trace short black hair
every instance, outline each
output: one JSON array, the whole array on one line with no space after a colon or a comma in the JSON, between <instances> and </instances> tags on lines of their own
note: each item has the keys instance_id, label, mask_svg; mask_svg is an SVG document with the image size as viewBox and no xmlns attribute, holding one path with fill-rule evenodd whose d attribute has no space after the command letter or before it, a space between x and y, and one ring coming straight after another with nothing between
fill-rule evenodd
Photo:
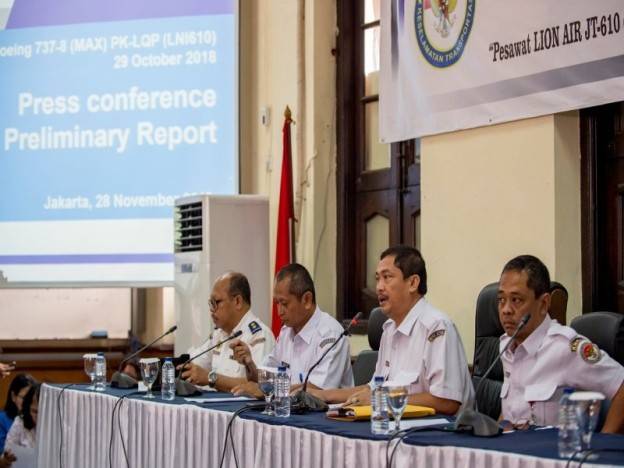
<instances>
[{"instance_id":1,"label":"short black hair","mask_svg":"<svg viewBox=\"0 0 624 468\"><path fill-rule=\"evenodd\" d=\"M527 287L532 290L537 298L550 291L550 276L547 268L541 260L534 256L530 255L521 255L512 259L506 263L501 274L510 271L515 271L520 272L525 271L527 275Z\"/></svg>"},{"instance_id":2,"label":"short black hair","mask_svg":"<svg viewBox=\"0 0 624 468\"><path fill-rule=\"evenodd\" d=\"M418 275L420 279L418 290L418 294L425 295L427 292L427 276L425 262L419 250L413 247L405 245L398 245L389 248L382 252L379 259L381 260L389 256L394 256L394 265L401 270L404 278L414 275Z\"/></svg>"},{"instance_id":3,"label":"short black hair","mask_svg":"<svg viewBox=\"0 0 624 468\"><path fill-rule=\"evenodd\" d=\"M227 276L231 282L229 282L228 295L233 298L238 295L240 295L246 304L251 305L251 293L250 286L248 280L244 274L237 272L231 272L227 274Z\"/></svg>"},{"instance_id":4,"label":"short black hair","mask_svg":"<svg viewBox=\"0 0 624 468\"><path fill-rule=\"evenodd\" d=\"M34 378L28 374L18 373L12 380L7 393L7 398L5 403L4 410L8 417L12 420L18 415L19 411L12 398L12 394L17 396L22 389L26 387L32 386L35 382Z\"/></svg>"},{"instance_id":5,"label":"short black hair","mask_svg":"<svg viewBox=\"0 0 624 468\"><path fill-rule=\"evenodd\" d=\"M289 289L289 293L295 296L300 300L306 292L311 292L313 301L316 304L315 288L314 283L307 269L299 263L292 263L279 270L275 278L275 283L280 282L290 277Z\"/></svg>"},{"instance_id":6,"label":"short black hair","mask_svg":"<svg viewBox=\"0 0 624 468\"><path fill-rule=\"evenodd\" d=\"M40 388L40 383L35 383L30 389L24 399L23 408L23 419L24 427L29 430L33 429L36 425L34 420L33 420L30 412L32 404L35 399L39 400Z\"/></svg>"}]
</instances>

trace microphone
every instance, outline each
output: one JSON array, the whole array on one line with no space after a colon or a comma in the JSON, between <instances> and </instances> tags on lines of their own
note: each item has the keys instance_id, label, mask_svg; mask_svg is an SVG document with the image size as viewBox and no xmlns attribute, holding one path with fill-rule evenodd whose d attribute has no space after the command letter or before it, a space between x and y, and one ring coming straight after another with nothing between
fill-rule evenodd
<instances>
[{"instance_id":1,"label":"microphone","mask_svg":"<svg viewBox=\"0 0 624 468\"><path fill-rule=\"evenodd\" d=\"M127 389L130 388L135 388L138 386L138 382L133 378L122 371L124 364L166 336L176 331L178 327L174 325L164 333L132 354L121 361L117 371L112 375L110 387Z\"/></svg>"},{"instance_id":2,"label":"microphone","mask_svg":"<svg viewBox=\"0 0 624 468\"><path fill-rule=\"evenodd\" d=\"M176 379L176 394L179 396L186 396L193 395L197 393L201 393L196 386L182 379L181 374L185 366L197 358L209 352L227 342L237 338L242 335L242 331L239 330L221 341L201 352L187 359L180 367L180 375Z\"/></svg>"},{"instance_id":3,"label":"microphone","mask_svg":"<svg viewBox=\"0 0 624 468\"><path fill-rule=\"evenodd\" d=\"M294 412L301 414L310 411L326 411L328 406L325 402L307 393L307 386L309 378L312 372L323 360L328 353L339 344L344 337L350 334L351 328L357 324L363 315L363 312L358 312L353 318L345 329L336 340L321 356L310 368L308 371L301 390L292 397L291 410L294 408Z\"/></svg>"},{"instance_id":4,"label":"microphone","mask_svg":"<svg viewBox=\"0 0 624 468\"><path fill-rule=\"evenodd\" d=\"M480 390L483 386L487 377L501 357L507 350L517 335L528 322L532 316L528 313L522 317L510 339L502 350L491 364L482 377L475 391L475 396L474 409L471 407L464 408L458 415L455 422L454 430L462 432L472 432L474 435L484 437L491 437L499 434L501 430L497 421L478 411L477 396Z\"/></svg>"}]
</instances>

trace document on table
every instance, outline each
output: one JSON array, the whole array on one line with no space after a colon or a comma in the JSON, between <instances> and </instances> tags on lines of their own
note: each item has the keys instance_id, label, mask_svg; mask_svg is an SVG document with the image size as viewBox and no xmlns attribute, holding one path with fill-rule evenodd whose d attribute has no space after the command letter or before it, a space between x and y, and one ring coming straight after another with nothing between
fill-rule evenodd
<instances>
[{"instance_id":1,"label":"document on table","mask_svg":"<svg viewBox=\"0 0 624 468\"><path fill-rule=\"evenodd\" d=\"M445 418L432 418L430 419L411 419L401 420L401 429L406 429L427 427L439 425L445 425L450 422Z\"/></svg>"},{"instance_id":2,"label":"document on table","mask_svg":"<svg viewBox=\"0 0 624 468\"><path fill-rule=\"evenodd\" d=\"M185 398L184 400L189 402L198 403L211 403L230 402L253 401L257 399L243 396L233 396L231 397L213 397L191 398Z\"/></svg>"}]
</instances>

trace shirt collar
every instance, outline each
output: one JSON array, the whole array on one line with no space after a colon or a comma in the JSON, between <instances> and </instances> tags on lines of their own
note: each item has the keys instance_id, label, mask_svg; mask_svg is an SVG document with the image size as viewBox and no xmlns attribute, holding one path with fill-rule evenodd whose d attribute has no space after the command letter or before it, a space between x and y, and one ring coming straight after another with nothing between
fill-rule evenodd
<instances>
[{"instance_id":1,"label":"shirt collar","mask_svg":"<svg viewBox=\"0 0 624 468\"><path fill-rule=\"evenodd\" d=\"M317 328L317 325L320 319L320 315L321 311L317 306L314 312L310 318L304 326L297 335L293 336L293 340L295 337L299 337L309 345L311 341L313 336Z\"/></svg>"},{"instance_id":2,"label":"shirt collar","mask_svg":"<svg viewBox=\"0 0 624 468\"><path fill-rule=\"evenodd\" d=\"M233 333L237 332L238 330L242 330L244 327L249 322L253 320L253 315L251 311L251 309L249 309L243 316L238 323L234 328L232 332Z\"/></svg>"},{"instance_id":3,"label":"shirt collar","mask_svg":"<svg viewBox=\"0 0 624 468\"><path fill-rule=\"evenodd\" d=\"M535 354L538 350L545 337L550 326L551 319L547 315L540 325L520 344L519 348L521 347L525 349L526 353L529 355Z\"/></svg>"},{"instance_id":4,"label":"shirt collar","mask_svg":"<svg viewBox=\"0 0 624 468\"><path fill-rule=\"evenodd\" d=\"M419 317L423 314L427 304L427 300L422 296L410 310L404 319L398 327L396 326L396 322L391 319L387 320L383 325L383 330L391 326L395 329L390 331L397 331L407 336L411 335L413 328Z\"/></svg>"}]
</instances>

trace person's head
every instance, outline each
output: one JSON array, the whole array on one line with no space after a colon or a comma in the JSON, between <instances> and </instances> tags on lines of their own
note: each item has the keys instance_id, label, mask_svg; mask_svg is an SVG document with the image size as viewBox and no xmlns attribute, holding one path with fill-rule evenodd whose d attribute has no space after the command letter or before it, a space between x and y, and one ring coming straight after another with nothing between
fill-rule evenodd
<instances>
[{"instance_id":1,"label":"person's head","mask_svg":"<svg viewBox=\"0 0 624 468\"><path fill-rule=\"evenodd\" d=\"M210 306L211 314L215 327L220 328L229 333L234 329L241 319L250 308L251 304L251 293L249 283L247 279L243 274L235 272L228 272L219 277L214 283L209 302Z\"/></svg>"},{"instance_id":2,"label":"person's head","mask_svg":"<svg viewBox=\"0 0 624 468\"><path fill-rule=\"evenodd\" d=\"M27 394L24 400L23 413L23 417L24 427L29 430L34 428L37 423L38 411L38 407L40 388L40 383L35 383L30 389Z\"/></svg>"},{"instance_id":3,"label":"person's head","mask_svg":"<svg viewBox=\"0 0 624 468\"><path fill-rule=\"evenodd\" d=\"M15 376L10 384L4 408L5 412L10 419L14 419L19 414L21 414L24 399L30 388L34 384L34 380L29 374L20 373Z\"/></svg>"},{"instance_id":4,"label":"person's head","mask_svg":"<svg viewBox=\"0 0 624 468\"><path fill-rule=\"evenodd\" d=\"M139 365L136 360L132 359L134 360L127 361L124 366L122 370L122 372L138 381L142 379Z\"/></svg>"},{"instance_id":5,"label":"person's head","mask_svg":"<svg viewBox=\"0 0 624 468\"><path fill-rule=\"evenodd\" d=\"M283 325L293 328L297 334L301 330L313 314L316 308L316 301L314 284L310 275L306 268L301 265L296 263L292 263L282 268L277 274L274 281L273 300L277 304L278 314Z\"/></svg>"},{"instance_id":6,"label":"person's head","mask_svg":"<svg viewBox=\"0 0 624 468\"><path fill-rule=\"evenodd\" d=\"M382 311L391 319L401 321L413 306L427 291L427 278L425 262L419 251L415 248L403 245L387 248L381 255L375 275L377 296Z\"/></svg>"},{"instance_id":7,"label":"person's head","mask_svg":"<svg viewBox=\"0 0 624 468\"><path fill-rule=\"evenodd\" d=\"M500 277L498 295L498 308L500 321L506 334L510 336L514 333L522 317L526 314L530 314L530 319L524 328L518 334L515 340L519 343L523 341L540 325L548 313L550 305L550 279L548 269L538 258L530 255L521 255L510 260L504 267Z\"/></svg>"}]
</instances>

